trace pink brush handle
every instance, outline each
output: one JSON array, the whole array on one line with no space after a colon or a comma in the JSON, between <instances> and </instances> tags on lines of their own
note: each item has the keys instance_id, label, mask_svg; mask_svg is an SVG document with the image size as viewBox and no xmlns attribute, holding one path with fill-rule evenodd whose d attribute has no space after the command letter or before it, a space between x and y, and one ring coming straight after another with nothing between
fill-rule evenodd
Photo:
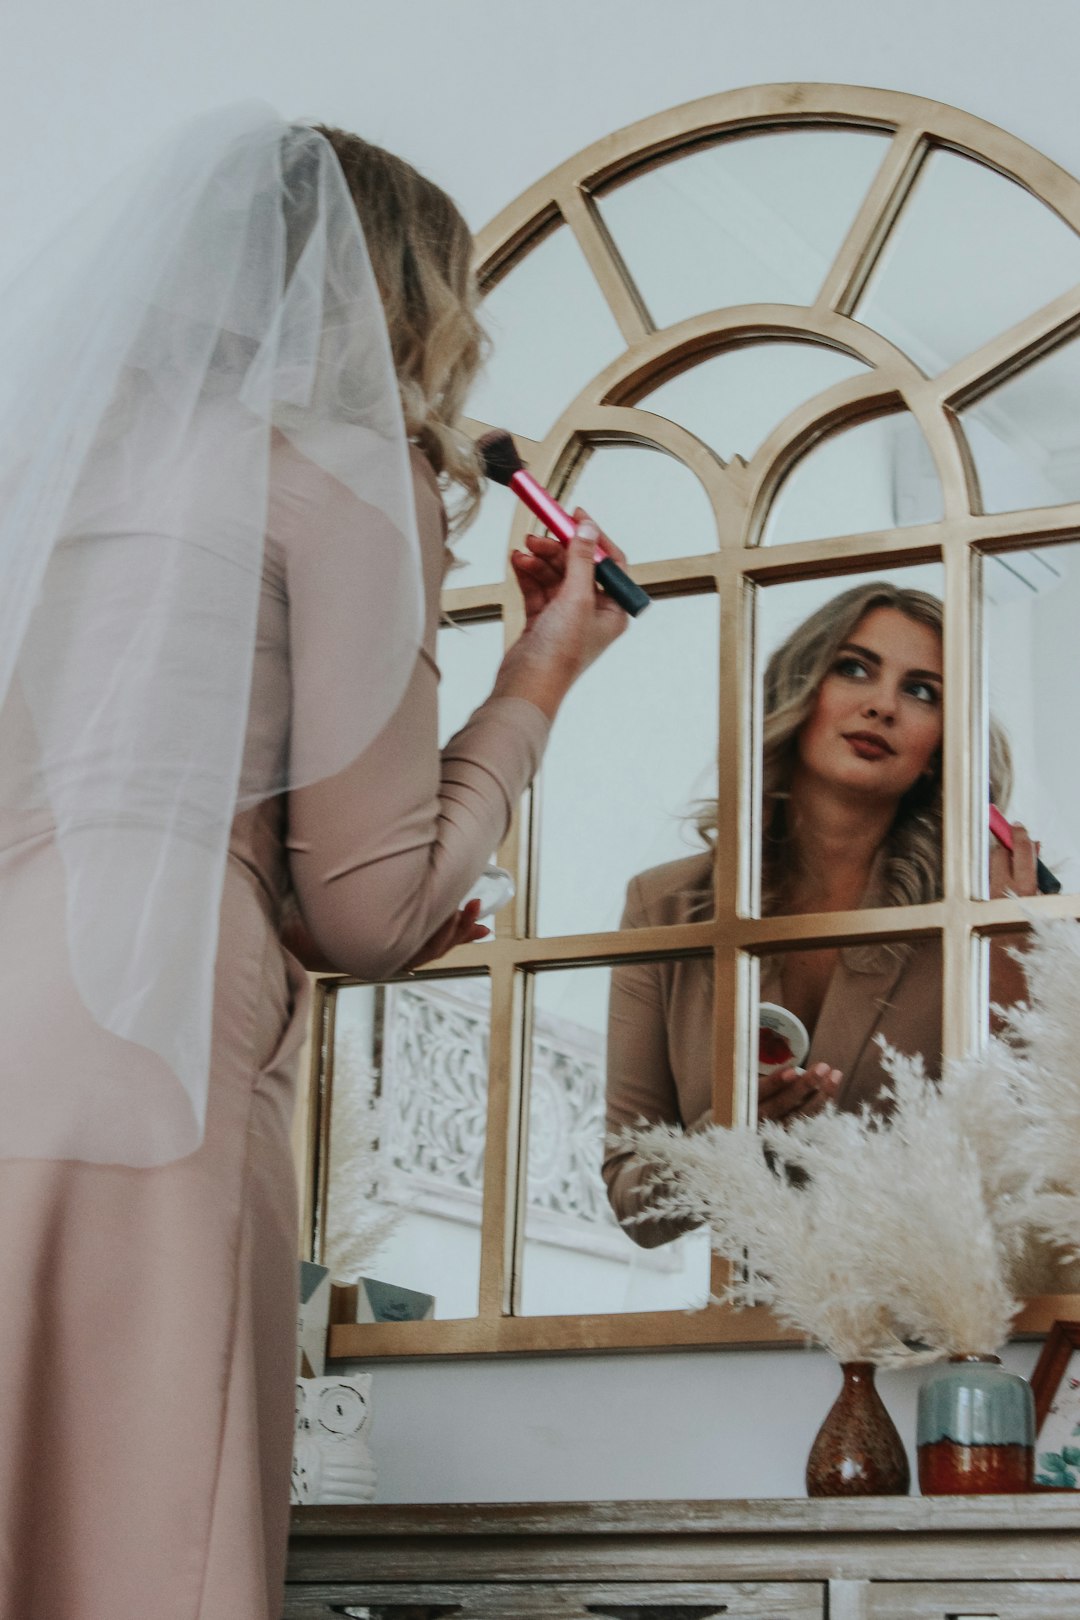
<instances>
[{"instance_id":1,"label":"pink brush handle","mask_svg":"<svg viewBox=\"0 0 1080 1620\"><path fill-rule=\"evenodd\" d=\"M524 503L563 544L569 544L576 535L576 524L567 512L559 505L527 470L521 469L511 477L510 486ZM594 551L594 562L603 562L607 554L598 543Z\"/></svg>"},{"instance_id":2,"label":"pink brush handle","mask_svg":"<svg viewBox=\"0 0 1080 1620\"><path fill-rule=\"evenodd\" d=\"M991 832L1010 854L1013 849L1014 842L1011 826L998 808L992 802L989 807L989 824Z\"/></svg>"}]
</instances>

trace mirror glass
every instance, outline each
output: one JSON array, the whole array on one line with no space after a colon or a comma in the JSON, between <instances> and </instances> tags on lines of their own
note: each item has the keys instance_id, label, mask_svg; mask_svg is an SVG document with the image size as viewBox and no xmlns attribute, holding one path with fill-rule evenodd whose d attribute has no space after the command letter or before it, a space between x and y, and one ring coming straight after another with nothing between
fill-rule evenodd
<instances>
[{"instance_id":1,"label":"mirror glass","mask_svg":"<svg viewBox=\"0 0 1080 1620\"><path fill-rule=\"evenodd\" d=\"M748 303L811 304L888 148L889 137L868 131L816 129L733 137L651 168L599 198L602 216L658 328L703 312Z\"/></svg>"},{"instance_id":2,"label":"mirror glass","mask_svg":"<svg viewBox=\"0 0 1080 1620\"><path fill-rule=\"evenodd\" d=\"M939 149L928 158L857 309L858 319L883 334L929 375L936 374L1014 325L1080 280L1080 239L1054 212L1019 185L982 163Z\"/></svg>"},{"instance_id":3,"label":"mirror glass","mask_svg":"<svg viewBox=\"0 0 1080 1620\"><path fill-rule=\"evenodd\" d=\"M1069 893L1080 891L1080 751L1074 741L1080 733L1080 684L1077 679L1076 628L1080 611L1080 542L1013 550L986 558L981 571L988 712L1004 733L1012 759L1012 790L1003 808L1009 821L1020 821L1041 844L1041 858Z\"/></svg>"},{"instance_id":4,"label":"mirror glass","mask_svg":"<svg viewBox=\"0 0 1080 1620\"><path fill-rule=\"evenodd\" d=\"M875 1038L880 1035L905 1056L923 1055L929 1073L940 1073L942 1042L942 955L939 937L767 954L759 960L755 994L751 1002L752 1036L747 1048L758 1059L752 1080L757 1099L757 1118L783 1119L794 1113L813 1113L832 1100L845 1110L857 1111L865 1104L875 1109L890 1081Z\"/></svg>"},{"instance_id":5,"label":"mirror glass","mask_svg":"<svg viewBox=\"0 0 1080 1620\"><path fill-rule=\"evenodd\" d=\"M447 575L445 585L447 589L498 583L505 577L513 521L521 506L515 495L508 489L494 482L487 482L479 508L470 525L458 536L453 536L451 542L456 564Z\"/></svg>"},{"instance_id":6,"label":"mirror glass","mask_svg":"<svg viewBox=\"0 0 1080 1620\"><path fill-rule=\"evenodd\" d=\"M677 422L712 448L727 463L737 455L747 462L769 434L791 411L836 383L868 371L868 367L849 356L819 344L787 342L760 342L726 350L680 373L637 400L639 407Z\"/></svg>"},{"instance_id":7,"label":"mirror glass","mask_svg":"<svg viewBox=\"0 0 1080 1620\"><path fill-rule=\"evenodd\" d=\"M539 972L533 975L532 1037L529 1053L529 1125L526 1210L520 1310L525 1315L614 1313L695 1307L705 1304L709 1289L709 1248L702 1231L690 1232L661 1246L648 1246L642 1226L634 1224L643 1241L635 1241L616 1218L626 1210L615 1160L610 1168L616 1187L610 1202L601 1172L605 1157L605 1090L609 1091L620 1119L639 1112L638 1092L648 1078L641 1070L649 1048L644 1028L626 1026L629 1009L639 1012L632 989L647 977L659 984L673 964L654 962ZM693 963L692 978L707 990L711 985L711 958L681 958L684 973ZM711 1062L705 1057L698 1077L709 1107ZM620 1021L609 1039L609 1017Z\"/></svg>"},{"instance_id":8,"label":"mirror glass","mask_svg":"<svg viewBox=\"0 0 1080 1620\"><path fill-rule=\"evenodd\" d=\"M718 726L719 600L711 594L655 600L572 690L560 712L540 775L540 797L538 933L552 935L618 929L627 885L635 873L702 847L690 824L696 800L714 795Z\"/></svg>"},{"instance_id":9,"label":"mirror glass","mask_svg":"<svg viewBox=\"0 0 1080 1620\"><path fill-rule=\"evenodd\" d=\"M467 414L481 422L540 440L588 381L624 350L623 337L569 229L562 225L549 234L485 296L481 317L493 341L493 351L467 402Z\"/></svg>"},{"instance_id":10,"label":"mirror glass","mask_svg":"<svg viewBox=\"0 0 1080 1620\"><path fill-rule=\"evenodd\" d=\"M841 627L856 609L843 609L841 598L879 582L930 595L930 616L940 612L945 574L940 563L760 586L755 593L756 688L763 694L758 766L763 792L771 795L761 811L762 836L769 859L760 873L761 909L767 916L790 908L793 892L802 892L816 873L831 869L824 852L792 842L791 818L802 813L798 800L839 810L853 793L864 795L867 826L878 805L893 795L916 790L922 771L933 769L942 723L942 683L922 680L922 673L936 660L932 674L941 672L940 638L925 626L900 617L900 632L888 635L889 624L863 635L860 620L845 634ZM798 911L815 910L822 903L819 895L815 904L795 903ZM831 603L838 604L835 620L828 617ZM847 905L863 904L862 896L852 896ZM817 697L801 698L808 687Z\"/></svg>"},{"instance_id":11,"label":"mirror glass","mask_svg":"<svg viewBox=\"0 0 1080 1620\"><path fill-rule=\"evenodd\" d=\"M501 620L448 622L438 630L437 654L441 676L439 690L439 740L441 746L454 735L489 694L502 658L504 641Z\"/></svg>"},{"instance_id":12,"label":"mirror glass","mask_svg":"<svg viewBox=\"0 0 1080 1620\"><path fill-rule=\"evenodd\" d=\"M490 1017L490 985L486 977L457 977L400 982L382 986L343 986L336 994L330 1134L330 1175L326 1228L326 1259L337 1281L354 1282L360 1275L431 1298L424 1302L401 1297L400 1309L437 1318L474 1317L478 1300Z\"/></svg>"},{"instance_id":13,"label":"mirror glass","mask_svg":"<svg viewBox=\"0 0 1080 1620\"><path fill-rule=\"evenodd\" d=\"M917 423L907 412L883 416L832 432L812 446L788 471L773 501L762 538L764 544L778 544L850 534L870 533L939 520L943 511L940 485L929 447Z\"/></svg>"},{"instance_id":14,"label":"mirror glass","mask_svg":"<svg viewBox=\"0 0 1080 1620\"><path fill-rule=\"evenodd\" d=\"M682 463L664 452L620 443L593 449L561 498L567 508L583 507L625 552L632 563L701 554L716 549L716 524L707 494L695 475Z\"/></svg>"},{"instance_id":15,"label":"mirror glass","mask_svg":"<svg viewBox=\"0 0 1080 1620\"><path fill-rule=\"evenodd\" d=\"M1077 415L1080 398L1080 343L1074 341L1025 369L959 414L975 462L983 511L1000 512L1055 505L1080 499L1080 440L1077 433Z\"/></svg>"}]
</instances>

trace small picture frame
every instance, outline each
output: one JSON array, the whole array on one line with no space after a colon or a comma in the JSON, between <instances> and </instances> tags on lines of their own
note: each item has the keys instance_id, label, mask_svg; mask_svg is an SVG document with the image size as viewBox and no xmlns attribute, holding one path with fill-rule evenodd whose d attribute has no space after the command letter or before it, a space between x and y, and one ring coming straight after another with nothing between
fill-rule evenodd
<instances>
[{"instance_id":1,"label":"small picture frame","mask_svg":"<svg viewBox=\"0 0 1080 1620\"><path fill-rule=\"evenodd\" d=\"M1035 1475L1036 1488L1080 1490L1080 1322L1058 1320L1054 1323L1031 1377L1031 1383L1035 1401L1036 1456Z\"/></svg>"}]
</instances>

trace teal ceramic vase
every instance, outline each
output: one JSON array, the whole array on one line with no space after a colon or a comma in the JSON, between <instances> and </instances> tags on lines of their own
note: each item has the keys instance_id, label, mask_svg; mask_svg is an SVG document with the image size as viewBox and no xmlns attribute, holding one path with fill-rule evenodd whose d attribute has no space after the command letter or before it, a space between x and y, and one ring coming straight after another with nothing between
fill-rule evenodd
<instances>
[{"instance_id":1,"label":"teal ceramic vase","mask_svg":"<svg viewBox=\"0 0 1080 1620\"><path fill-rule=\"evenodd\" d=\"M1027 1380L1003 1368L997 1355L952 1357L921 1386L918 1403L918 1467L920 1491L926 1495L1014 1493L1031 1491L1033 1485L1035 1424L1032 1390Z\"/></svg>"}]
</instances>

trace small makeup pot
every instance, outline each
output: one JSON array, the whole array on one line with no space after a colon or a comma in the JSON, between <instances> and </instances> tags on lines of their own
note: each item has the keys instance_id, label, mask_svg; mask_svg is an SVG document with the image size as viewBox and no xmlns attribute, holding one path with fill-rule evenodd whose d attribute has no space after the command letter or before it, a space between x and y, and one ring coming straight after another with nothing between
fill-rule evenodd
<instances>
[{"instance_id":1,"label":"small makeup pot","mask_svg":"<svg viewBox=\"0 0 1080 1620\"><path fill-rule=\"evenodd\" d=\"M810 1041L806 1028L798 1017L782 1006L764 1001L759 1006L758 1076L769 1076L785 1068L801 1066L809 1051Z\"/></svg>"},{"instance_id":2,"label":"small makeup pot","mask_svg":"<svg viewBox=\"0 0 1080 1620\"><path fill-rule=\"evenodd\" d=\"M515 885L511 874L505 869L493 863L486 867L463 901L463 906L473 900L479 899L481 903L477 921L487 918L507 904L515 895Z\"/></svg>"}]
</instances>

